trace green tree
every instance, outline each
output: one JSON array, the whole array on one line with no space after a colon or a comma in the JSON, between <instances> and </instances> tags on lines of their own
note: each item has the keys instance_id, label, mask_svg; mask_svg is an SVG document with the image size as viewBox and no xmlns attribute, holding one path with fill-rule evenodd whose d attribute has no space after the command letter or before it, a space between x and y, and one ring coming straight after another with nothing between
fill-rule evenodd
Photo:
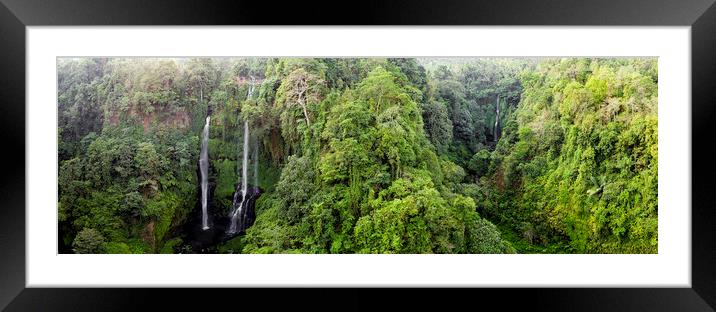
<instances>
[{"instance_id":1,"label":"green tree","mask_svg":"<svg viewBox=\"0 0 716 312\"><path fill-rule=\"evenodd\" d=\"M91 228L85 228L77 234L72 244L74 252L80 254L91 254L102 253L104 250L103 244L105 241L104 237L96 230Z\"/></svg>"}]
</instances>

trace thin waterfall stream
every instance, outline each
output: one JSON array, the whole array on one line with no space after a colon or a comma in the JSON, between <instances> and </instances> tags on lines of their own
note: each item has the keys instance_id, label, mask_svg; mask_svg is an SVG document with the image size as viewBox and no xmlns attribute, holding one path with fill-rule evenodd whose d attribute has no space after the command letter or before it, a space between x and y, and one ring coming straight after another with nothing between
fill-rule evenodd
<instances>
[{"instance_id":1,"label":"thin waterfall stream","mask_svg":"<svg viewBox=\"0 0 716 312\"><path fill-rule=\"evenodd\" d=\"M233 211L231 214L231 222L230 227L228 233L233 234L237 232L237 228L239 225L239 220L243 214L244 203L246 202L247 187L248 147L249 133L248 123L246 120L244 123L244 144L242 166L242 172L240 185L241 189L241 200L236 206L236 202L238 191L234 196L234 204Z\"/></svg>"},{"instance_id":2,"label":"thin waterfall stream","mask_svg":"<svg viewBox=\"0 0 716 312\"><path fill-rule=\"evenodd\" d=\"M230 225L227 234L231 235L239 233L245 230L253 221L253 213L252 206L260 192L257 186L258 175L257 171L258 167L258 155L256 146L253 155L254 185L250 190L248 186L248 179L250 131L249 129L248 120L244 121L242 160L241 173L241 179L238 185L237 190L234 194L232 210L230 214ZM254 91L253 78L251 76L251 82L246 99L250 99Z\"/></svg>"},{"instance_id":3,"label":"thin waterfall stream","mask_svg":"<svg viewBox=\"0 0 716 312\"><path fill-rule=\"evenodd\" d=\"M203 129L202 136L202 141L200 157L199 163L200 167L201 177L201 185L202 223L202 229L207 230L210 228L208 224L208 216L207 212L208 198L208 169L209 165L208 152L209 127L210 123L210 116L207 116L205 125Z\"/></svg>"},{"instance_id":4,"label":"thin waterfall stream","mask_svg":"<svg viewBox=\"0 0 716 312\"><path fill-rule=\"evenodd\" d=\"M496 101L496 114L495 123L493 131L493 135L495 143L497 140L498 142L499 130L499 124L500 104L500 97L498 93Z\"/></svg>"}]
</instances>

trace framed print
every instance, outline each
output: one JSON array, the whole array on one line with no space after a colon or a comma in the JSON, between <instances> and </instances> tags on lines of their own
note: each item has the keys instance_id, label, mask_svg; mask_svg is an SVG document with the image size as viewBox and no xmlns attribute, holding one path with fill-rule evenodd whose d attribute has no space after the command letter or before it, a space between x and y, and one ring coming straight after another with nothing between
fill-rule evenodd
<instances>
[{"instance_id":1,"label":"framed print","mask_svg":"<svg viewBox=\"0 0 716 312\"><path fill-rule=\"evenodd\" d=\"M334 301L342 307L372 307L372 298L390 298L391 291L370 295L371 287L460 288L482 301L504 296L512 307L567 310L713 310L716 290L712 265L715 255L710 204L710 104L714 97L710 82L716 11L710 1L653 3L657 10L639 3L511 3L375 4L347 12L333 8L321 12L295 4L277 8L251 1L207 7L190 2L142 4L141 10L129 3L43 3L4 1L2 37L7 46L3 63L6 137L11 144L3 195L3 304L9 309L141 309L143 299L181 308L195 297L203 308L218 306L263 307L257 295L275 296L245 287L295 287L278 303L288 306ZM353 291L320 288L360 287ZM240 298L231 287L242 287Z\"/></svg>"}]
</instances>

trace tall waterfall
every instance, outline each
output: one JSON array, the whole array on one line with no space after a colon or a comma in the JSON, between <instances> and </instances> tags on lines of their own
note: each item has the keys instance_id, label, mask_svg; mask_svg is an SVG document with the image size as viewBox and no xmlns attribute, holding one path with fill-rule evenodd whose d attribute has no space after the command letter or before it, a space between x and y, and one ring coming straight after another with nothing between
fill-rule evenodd
<instances>
[{"instance_id":1,"label":"tall waterfall","mask_svg":"<svg viewBox=\"0 0 716 312\"><path fill-rule=\"evenodd\" d=\"M253 159L253 184L254 186L258 186L258 139L254 139Z\"/></svg>"},{"instance_id":2,"label":"tall waterfall","mask_svg":"<svg viewBox=\"0 0 716 312\"><path fill-rule=\"evenodd\" d=\"M499 132L499 119L500 109L499 111L500 105L500 97L498 93L496 101L496 118L494 127L493 132L494 141L496 141L498 140Z\"/></svg>"},{"instance_id":3,"label":"tall waterfall","mask_svg":"<svg viewBox=\"0 0 716 312\"><path fill-rule=\"evenodd\" d=\"M207 116L205 125L203 129L201 150L199 163L200 167L201 174L202 208L202 229L205 230L209 229L208 222L207 210L208 192L208 169L209 165L208 154L208 146L209 132L210 116Z\"/></svg>"},{"instance_id":4,"label":"tall waterfall","mask_svg":"<svg viewBox=\"0 0 716 312\"><path fill-rule=\"evenodd\" d=\"M258 187L258 139L257 137L254 141L253 157L253 183L254 187ZM255 78L252 76L250 76L251 82L247 98L251 98L252 95L254 90L254 86Z\"/></svg>"},{"instance_id":5,"label":"tall waterfall","mask_svg":"<svg viewBox=\"0 0 716 312\"><path fill-rule=\"evenodd\" d=\"M244 147L242 151L245 159L247 156L248 142L248 126L247 121L244 121ZM254 77L250 75L251 82L249 86L249 87L246 99L251 99L252 95L254 91L254 84L253 86ZM247 164L248 163L244 162L242 167L240 168L244 168L241 170L246 170ZM238 121L240 121L241 117L239 114ZM237 157L238 155L238 149L237 151ZM243 174L244 177L247 174ZM240 179L238 182L242 182ZM238 174L238 169L237 172Z\"/></svg>"},{"instance_id":6,"label":"tall waterfall","mask_svg":"<svg viewBox=\"0 0 716 312\"><path fill-rule=\"evenodd\" d=\"M249 137L248 122L244 122L244 148L242 164L242 173L240 187L241 185L241 194L242 198L238 205L234 204L233 211L231 215L231 222L230 226L229 233L232 234L236 233L238 229L240 219L243 215L244 211L244 204L246 200L247 190L247 178L248 156L248 139ZM236 193L235 195L235 201L236 199Z\"/></svg>"},{"instance_id":7,"label":"tall waterfall","mask_svg":"<svg viewBox=\"0 0 716 312\"><path fill-rule=\"evenodd\" d=\"M243 146L243 153L240 185L241 189L241 201L237 203L238 196L238 192L234 194L233 210L231 213L231 219L228 234L234 234L244 229L244 220L246 217L247 195L248 185L247 181L248 171L249 136L248 121L244 121ZM251 98L254 87L252 83L248 89L247 99Z\"/></svg>"}]
</instances>

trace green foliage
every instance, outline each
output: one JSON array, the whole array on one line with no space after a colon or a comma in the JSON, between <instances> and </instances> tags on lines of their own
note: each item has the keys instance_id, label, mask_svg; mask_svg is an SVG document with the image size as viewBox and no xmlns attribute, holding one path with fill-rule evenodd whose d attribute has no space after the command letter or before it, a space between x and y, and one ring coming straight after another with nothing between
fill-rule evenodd
<instances>
[{"instance_id":1,"label":"green foliage","mask_svg":"<svg viewBox=\"0 0 716 312\"><path fill-rule=\"evenodd\" d=\"M447 152L453 137L453 125L448 113L447 107L442 103L433 101L423 106L423 118L425 122L425 128L426 136L435 147L437 152L441 153L445 153Z\"/></svg>"},{"instance_id":2,"label":"green foliage","mask_svg":"<svg viewBox=\"0 0 716 312\"><path fill-rule=\"evenodd\" d=\"M502 161L494 178L511 186L515 189L501 218L528 240L559 243L566 240L576 252L599 253L653 253L657 251L657 148L656 83L647 72L640 71L643 60L552 60L543 62L535 73L523 76L523 84L527 86L516 114L517 132L504 135L513 139L504 142L498 150ZM528 221L540 226L521 226Z\"/></svg>"},{"instance_id":3,"label":"green foliage","mask_svg":"<svg viewBox=\"0 0 716 312\"><path fill-rule=\"evenodd\" d=\"M316 174L312 164L309 158L305 156L301 157L293 156L289 156L287 165L282 170L281 177L276 186L276 190L282 213L289 223L294 223L298 221L308 213L309 208L308 201L318 188L315 185Z\"/></svg>"},{"instance_id":4,"label":"green foliage","mask_svg":"<svg viewBox=\"0 0 716 312\"><path fill-rule=\"evenodd\" d=\"M216 186L214 190L214 198L218 200L217 204L221 207L230 207L231 205L233 194L236 190L236 187L239 180L238 169L236 168L242 166L236 161L225 159L217 159L212 162L213 168L216 175Z\"/></svg>"},{"instance_id":5,"label":"green foliage","mask_svg":"<svg viewBox=\"0 0 716 312\"><path fill-rule=\"evenodd\" d=\"M133 252L131 251L129 246L125 243L117 242L107 242L109 243L105 243L103 252L109 254L130 254Z\"/></svg>"},{"instance_id":6,"label":"green foliage","mask_svg":"<svg viewBox=\"0 0 716 312\"><path fill-rule=\"evenodd\" d=\"M243 243L244 237L242 236L238 236L231 239L225 243L219 246L218 251L223 254L228 254L241 253L244 247L244 241Z\"/></svg>"},{"instance_id":7,"label":"green foliage","mask_svg":"<svg viewBox=\"0 0 716 312\"><path fill-rule=\"evenodd\" d=\"M278 253L304 252L321 253L365 252L374 253L445 253L468 252L468 244L480 245L484 244L465 237L466 221L478 218L473 200L453 193L440 194L434 183L448 183L450 189L456 189L466 174L460 166L437 158L424 134L422 116L416 100L421 98L419 90L412 86L406 77L379 66L374 68L363 80L355 84L355 89L327 96L325 104L327 113L318 114L314 126L321 135L302 146L306 155L289 157L274 193L261 198L256 206L260 211L255 225L248 230L243 252Z\"/></svg>"},{"instance_id":8,"label":"green foliage","mask_svg":"<svg viewBox=\"0 0 716 312\"><path fill-rule=\"evenodd\" d=\"M99 253L105 250L103 244L105 240L101 233L94 229L90 228L85 228L78 233L74 240L72 244L74 252L80 254Z\"/></svg>"},{"instance_id":9,"label":"green foliage","mask_svg":"<svg viewBox=\"0 0 716 312\"><path fill-rule=\"evenodd\" d=\"M480 177L486 175L488 172L491 159L491 155L489 151L485 149L482 149L473 156L469 162L468 167L471 171L475 173L476 176Z\"/></svg>"},{"instance_id":10,"label":"green foliage","mask_svg":"<svg viewBox=\"0 0 716 312\"><path fill-rule=\"evenodd\" d=\"M471 253L487 254L510 253L515 253L514 248L508 243L503 240L499 231L495 225L484 219L478 219L473 219L467 228L469 240L471 242L468 246L468 252Z\"/></svg>"},{"instance_id":11,"label":"green foliage","mask_svg":"<svg viewBox=\"0 0 716 312\"><path fill-rule=\"evenodd\" d=\"M182 243L182 239L180 238L174 238L169 240L164 244L159 253L164 254L171 254L175 253L174 249Z\"/></svg>"},{"instance_id":12,"label":"green foliage","mask_svg":"<svg viewBox=\"0 0 716 312\"><path fill-rule=\"evenodd\" d=\"M241 244L245 244L241 253L291 253L296 251L299 247L300 241L296 238L297 227L288 225L285 219L281 217L280 209L281 209L280 203L272 196L261 196L256 203L257 218L255 224L247 230L246 236L240 240ZM238 253L238 251L233 249L234 243L230 243L228 246L222 247Z\"/></svg>"},{"instance_id":13,"label":"green foliage","mask_svg":"<svg viewBox=\"0 0 716 312\"><path fill-rule=\"evenodd\" d=\"M59 200L62 228L71 233L78 233L84 228L93 228L107 239L106 248L97 250L112 253L143 251L153 252L153 245L160 244L173 226L179 225L195 202L197 180L192 168L194 163L189 160L196 157L196 152L191 150L197 146L194 138L168 133L143 133L130 127L124 128L108 127L99 135L85 136L86 152L68 160L61 161L59 177ZM132 248L130 240L142 236L146 241L146 246ZM153 223L153 232L142 234L149 223Z\"/></svg>"}]
</instances>

